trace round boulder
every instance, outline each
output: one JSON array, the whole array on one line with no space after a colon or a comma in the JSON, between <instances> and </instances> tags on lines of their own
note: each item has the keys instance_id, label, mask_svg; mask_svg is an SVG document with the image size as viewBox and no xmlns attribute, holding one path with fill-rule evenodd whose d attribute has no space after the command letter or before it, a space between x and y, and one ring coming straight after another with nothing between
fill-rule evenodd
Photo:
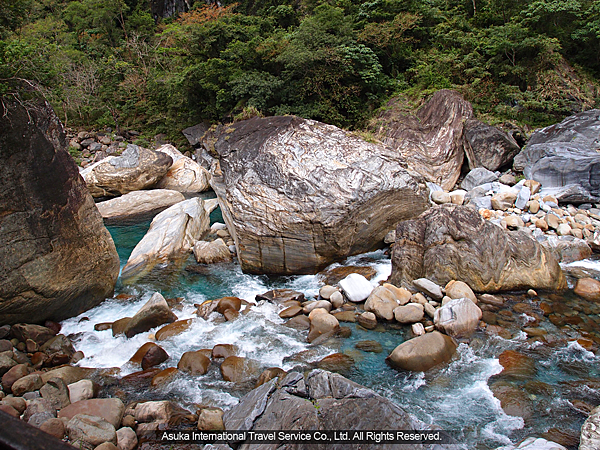
<instances>
[{"instance_id":1,"label":"round boulder","mask_svg":"<svg viewBox=\"0 0 600 450\"><path fill-rule=\"evenodd\" d=\"M482 310L470 300L466 298L453 299L437 310L434 315L434 321L436 328L449 335L455 337L468 337L475 331L482 317Z\"/></svg>"},{"instance_id":2,"label":"round boulder","mask_svg":"<svg viewBox=\"0 0 600 450\"><path fill-rule=\"evenodd\" d=\"M256 362L243 357L233 356L228 356L222 363L220 369L223 379L226 381L237 383L246 381L253 378L255 379L258 366Z\"/></svg>"},{"instance_id":3,"label":"round boulder","mask_svg":"<svg viewBox=\"0 0 600 450\"><path fill-rule=\"evenodd\" d=\"M394 319L394 311L398 306L399 304L395 297L394 293L384 286L377 286L372 292L367 299L364 306L365 311L373 312L379 319L390 321Z\"/></svg>"},{"instance_id":4,"label":"round boulder","mask_svg":"<svg viewBox=\"0 0 600 450\"><path fill-rule=\"evenodd\" d=\"M182 356L177 366L177 368L183 372L189 373L192 375L202 375L206 374L210 365L210 359L201 351L195 351L185 352Z\"/></svg>"},{"instance_id":5,"label":"round boulder","mask_svg":"<svg viewBox=\"0 0 600 450\"><path fill-rule=\"evenodd\" d=\"M598 302L600 302L600 281L596 280L592 278L582 278L578 279L574 290L575 294L587 300Z\"/></svg>"},{"instance_id":6,"label":"round boulder","mask_svg":"<svg viewBox=\"0 0 600 450\"><path fill-rule=\"evenodd\" d=\"M437 331L435 331L404 342L395 348L386 360L392 367L412 371L426 371L439 364L448 362L452 357L457 347L456 343L452 338Z\"/></svg>"},{"instance_id":7,"label":"round boulder","mask_svg":"<svg viewBox=\"0 0 600 450\"><path fill-rule=\"evenodd\" d=\"M404 324L410 324L418 322L422 320L424 316L424 306L419 303L410 303L404 306L399 306L394 309L394 316L397 322Z\"/></svg>"},{"instance_id":8,"label":"round boulder","mask_svg":"<svg viewBox=\"0 0 600 450\"><path fill-rule=\"evenodd\" d=\"M308 342L312 342L316 339L321 336L329 333L333 334L339 330L339 322L334 316L326 312L317 315L312 317L311 320L310 330L308 336Z\"/></svg>"}]
</instances>

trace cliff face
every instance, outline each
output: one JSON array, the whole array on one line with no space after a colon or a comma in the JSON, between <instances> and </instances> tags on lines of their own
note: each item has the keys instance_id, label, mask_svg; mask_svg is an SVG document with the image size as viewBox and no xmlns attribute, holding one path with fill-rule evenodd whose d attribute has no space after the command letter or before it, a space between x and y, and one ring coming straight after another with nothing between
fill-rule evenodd
<instances>
[{"instance_id":1,"label":"cliff face","mask_svg":"<svg viewBox=\"0 0 600 450\"><path fill-rule=\"evenodd\" d=\"M49 104L40 101L35 106L26 108L19 103L8 104L4 115L0 116L0 324L23 322L33 323L48 320L61 320L79 313L99 303L112 293L119 273L119 258L112 240L73 160L67 152L67 145L62 126Z\"/></svg>"}]
</instances>

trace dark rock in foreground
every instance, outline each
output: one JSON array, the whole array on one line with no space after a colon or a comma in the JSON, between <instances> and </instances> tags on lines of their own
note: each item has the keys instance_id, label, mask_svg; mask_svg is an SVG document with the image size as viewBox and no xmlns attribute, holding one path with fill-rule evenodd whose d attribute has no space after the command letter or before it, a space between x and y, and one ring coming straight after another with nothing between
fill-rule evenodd
<instances>
[{"instance_id":1,"label":"dark rock in foreground","mask_svg":"<svg viewBox=\"0 0 600 450\"><path fill-rule=\"evenodd\" d=\"M392 255L392 272L389 281L397 286L406 285L419 278L427 278L442 286L453 280L464 281L474 292L492 292L527 289L561 290L566 288L566 279L558 263L551 252L521 231L507 231L496 225L483 219L475 209L467 206L456 206L444 205L427 210L417 219L405 221L398 224Z\"/></svg>"},{"instance_id":2,"label":"dark rock in foreground","mask_svg":"<svg viewBox=\"0 0 600 450\"><path fill-rule=\"evenodd\" d=\"M367 430L427 430L427 426L406 412L394 403L371 390L349 380L338 374L320 370L314 370L305 377L297 372L291 372L279 383L274 379L253 390L241 399L240 403L225 413L223 419L226 430L350 430L354 431ZM311 445L311 449L326 449L333 450L350 448L348 443L324 443ZM250 448L263 450L281 448L281 444L244 444L238 449L246 449ZM398 444L362 444L360 448L375 448L383 450L397 448ZM413 444L409 447L413 450L432 449L436 446ZM301 444L287 444L284 448L306 448Z\"/></svg>"},{"instance_id":3,"label":"dark rock in foreground","mask_svg":"<svg viewBox=\"0 0 600 450\"><path fill-rule=\"evenodd\" d=\"M558 188L570 185L572 193L566 196L562 196L561 201L566 202L582 203L598 201L600 197L600 133L600 110L594 109L568 117L559 123L535 132L524 149L514 160L514 169L524 172L526 178L535 180L541 183L544 188Z\"/></svg>"},{"instance_id":4,"label":"dark rock in foreground","mask_svg":"<svg viewBox=\"0 0 600 450\"><path fill-rule=\"evenodd\" d=\"M242 270L252 273L295 274L315 273L334 261L378 248L389 230L399 221L417 216L428 207L428 190L420 177L407 170L401 156L381 145L369 143L352 134L333 126L291 116L255 118L229 125L221 131L214 145L220 161L220 172L215 173L211 183L218 197L223 216L235 241Z\"/></svg>"},{"instance_id":5,"label":"dark rock in foreground","mask_svg":"<svg viewBox=\"0 0 600 450\"><path fill-rule=\"evenodd\" d=\"M66 150L67 144L62 125L47 103L39 102L28 109L19 104L10 104L7 113L0 117L0 217L0 323L59 321L76 315L98 304L112 293L119 271L119 259L113 242L74 162Z\"/></svg>"}]
</instances>

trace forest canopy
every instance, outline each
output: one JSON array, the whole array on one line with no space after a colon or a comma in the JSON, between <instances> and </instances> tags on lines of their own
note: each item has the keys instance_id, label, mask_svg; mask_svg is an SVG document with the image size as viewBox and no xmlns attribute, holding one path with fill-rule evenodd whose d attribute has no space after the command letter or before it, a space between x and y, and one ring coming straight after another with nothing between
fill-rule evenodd
<instances>
[{"instance_id":1,"label":"forest canopy","mask_svg":"<svg viewBox=\"0 0 600 450\"><path fill-rule=\"evenodd\" d=\"M181 128L197 123L230 120L250 110L265 115L294 114L351 129L360 129L389 98L402 93L416 100L440 88L455 88L473 103L477 114L494 123L510 122L530 126L546 125L578 111L596 106L598 96L597 81L600 74L600 0L390 0L348 1L291 0L196 2L191 10L168 17L154 16L151 2L140 0L0 0L0 96L19 95L17 80L26 79L35 84L67 125L140 129L147 137L161 132L178 141Z\"/></svg>"}]
</instances>

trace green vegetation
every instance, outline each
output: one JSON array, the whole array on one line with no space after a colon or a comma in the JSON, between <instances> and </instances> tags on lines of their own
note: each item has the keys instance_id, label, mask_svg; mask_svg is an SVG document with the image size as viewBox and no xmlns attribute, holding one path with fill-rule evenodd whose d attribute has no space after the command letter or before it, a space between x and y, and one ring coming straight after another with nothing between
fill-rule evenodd
<instances>
[{"instance_id":1,"label":"green vegetation","mask_svg":"<svg viewBox=\"0 0 600 450\"><path fill-rule=\"evenodd\" d=\"M224 1L220 7L196 1L192 10L179 16L155 21L147 0L0 0L0 96L20 95L18 79L31 80L50 101L66 124L139 129L146 138L161 132L181 143L181 128L203 121L212 123L260 115L293 114L359 130L392 95L403 94L416 101L439 88L455 88L474 104L477 114L494 123L508 121L532 127L552 123L571 113L597 105L597 80L600 75L600 0L525 0L519 3L505 0L312 0Z\"/></svg>"}]
</instances>

